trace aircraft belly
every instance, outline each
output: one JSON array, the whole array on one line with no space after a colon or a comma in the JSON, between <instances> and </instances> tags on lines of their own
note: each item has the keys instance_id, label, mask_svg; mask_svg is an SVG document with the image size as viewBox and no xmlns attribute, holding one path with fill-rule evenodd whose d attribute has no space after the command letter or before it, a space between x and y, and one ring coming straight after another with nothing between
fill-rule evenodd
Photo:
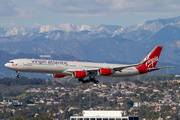
<instances>
[{"instance_id":1,"label":"aircraft belly","mask_svg":"<svg viewBox=\"0 0 180 120\"><path fill-rule=\"evenodd\" d=\"M140 75L139 74L138 70L134 67L129 67L131 68L127 68L120 71L116 71L111 75L109 76L114 77L127 77L136 75Z\"/></svg>"}]
</instances>

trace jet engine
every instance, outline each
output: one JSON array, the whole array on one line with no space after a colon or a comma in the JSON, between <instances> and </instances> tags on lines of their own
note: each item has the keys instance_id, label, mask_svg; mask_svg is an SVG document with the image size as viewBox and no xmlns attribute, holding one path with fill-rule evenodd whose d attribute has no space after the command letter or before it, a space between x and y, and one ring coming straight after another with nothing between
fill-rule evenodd
<instances>
[{"instance_id":1,"label":"jet engine","mask_svg":"<svg viewBox=\"0 0 180 120\"><path fill-rule=\"evenodd\" d=\"M107 68L100 68L98 71L98 75L108 76L108 75L112 74L112 70Z\"/></svg>"},{"instance_id":2,"label":"jet engine","mask_svg":"<svg viewBox=\"0 0 180 120\"><path fill-rule=\"evenodd\" d=\"M62 78L66 75L60 74L53 74L52 76L56 78Z\"/></svg>"},{"instance_id":3,"label":"jet engine","mask_svg":"<svg viewBox=\"0 0 180 120\"><path fill-rule=\"evenodd\" d=\"M72 75L73 78L82 78L86 77L86 72L82 71L74 71Z\"/></svg>"}]
</instances>

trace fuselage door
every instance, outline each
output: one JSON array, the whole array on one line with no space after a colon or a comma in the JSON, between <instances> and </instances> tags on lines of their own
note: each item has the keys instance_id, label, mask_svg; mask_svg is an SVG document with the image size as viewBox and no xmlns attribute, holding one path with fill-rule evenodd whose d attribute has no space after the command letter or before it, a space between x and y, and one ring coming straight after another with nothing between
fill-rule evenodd
<instances>
[{"instance_id":1,"label":"fuselage door","mask_svg":"<svg viewBox=\"0 0 180 120\"><path fill-rule=\"evenodd\" d=\"M18 66L22 67L23 65L21 61L18 61Z\"/></svg>"},{"instance_id":2,"label":"fuselage door","mask_svg":"<svg viewBox=\"0 0 180 120\"><path fill-rule=\"evenodd\" d=\"M24 62L23 60L23 64L21 61L21 63L23 67L28 66L32 66L32 63L29 61L25 60Z\"/></svg>"}]
</instances>

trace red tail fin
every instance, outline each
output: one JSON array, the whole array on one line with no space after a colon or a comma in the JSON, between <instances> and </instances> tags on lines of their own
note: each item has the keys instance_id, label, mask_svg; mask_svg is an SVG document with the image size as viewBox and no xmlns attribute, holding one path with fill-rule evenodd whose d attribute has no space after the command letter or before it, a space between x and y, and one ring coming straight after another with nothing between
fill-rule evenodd
<instances>
[{"instance_id":1,"label":"red tail fin","mask_svg":"<svg viewBox=\"0 0 180 120\"><path fill-rule=\"evenodd\" d=\"M143 59L144 60L140 62L142 63L146 61L148 62L145 63L148 68L150 68L155 67L159 58L161 51L163 47L161 46L157 46Z\"/></svg>"},{"instance_id":2,"label":"red tail fin","mask_svg":"<svg viewBox=\"0 0 180 120\"><path fill-rule=\"evenodd\" d=\"M161 46L156 46L145 58L140 62L143 63L145 62L145 64L140 65L136 67L140 73L144 73L149 72L148 68L154 68L156 65L160 55L161 51L163 47Z\"/></svg>"}]
</instances>

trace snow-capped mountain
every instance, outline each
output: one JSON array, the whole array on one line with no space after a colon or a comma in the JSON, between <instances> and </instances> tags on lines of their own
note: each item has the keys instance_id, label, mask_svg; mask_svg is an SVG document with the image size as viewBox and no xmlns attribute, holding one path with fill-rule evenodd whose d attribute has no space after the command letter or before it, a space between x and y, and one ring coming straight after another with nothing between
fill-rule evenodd
<instances>
[{"instance_id":1,"label":"snow-capped mountain","mask_svg":"<svg viewBox=\"0 0 180 120\"><path fill-rule=\"evenodd\" d=\"M125 38L137 41L142 40L146 40L150 38L152 36L157 32L167 26L175 26L180 28L180 17L175 17L177 18L162 19L152 20L148 20L140 24L127 27L118 29L119 30L116 30L112 36L112 37L123 36L121 37Z\"/></svg>"},{"instance_id":2,"label":"snow-capped mountain","mask_svg":"<svg viewBox=\"0 0 180 120\"><path fill-rule=\"evenodd\" d=\"M10 28L7 32L5 36L9 36L18 35L23 35L27 34L27 30L22 26L17 26L13 28Z\"/></svg>"},{"instance_id":3,"label":"snow-capped mountain","mask_svg":"<svg viewBox=\"0 0 180 120\"><path fill-rule=\"evenodd\" d=\"M39 33L42 33L51 31L58 30L66 32L78 32L86 30L90 31L94 29L90 26L86 25L76 25L68 23L66 24L65 24L57 26L49 25L43 26L39 28Z\"/></svg>"},{"instance_id":4,"label":"snow-capped mountain","mask_svg":"<svg viewBox=\"0 0 180 120\"><path fill-rule=\"evenodd\" d=\"M29 28L21 26L17 26L12 28L7 29L1 28L0 31L0 35L2 38L1 40L0 38L0 43L5 41L2 39L4 39L8 37L13 37L13 39L11 40L9 39L4 42L15 41L18 39L19 39L18 41L31 40L35 40L33 39L40 40L44 40L48 39L55 40L70 40L74 39L85 40L90 39L111 37L113 33L113 32L120 28L121 28L121 26L113 25L101 25L100 27L94 28L90 26L86 25L76 25L68 23L66 24L56 26L50 25L43 26L39 28ZM23 36L28 37L27 39L22 39Z\"/></svg>"},{"instance_id":5,"label":"snow-capped mountain","mask_svg":"<svg viewBox=\"0 0 180 120\"><path fill-rule=\"evenodd\" d=\"M162 19L152 20L148 20L140 24L126 27L123 28L123 27L115 25L106 25L102 24L102 25L96 28L92 27L88 25L78 25L67 23L68 24L58 25L48 25L37 28L29 28L21 26L17 26L12 28L7 29L3 28L0 29L0 35L2 38L1 40L0 38L0 42L4 42L4 40L2 40L7 38L5 37L12 37L15 39L13 40L6 40L6 42L10 41L14 41L18 39L18 41L31 40L42 38L39 40L48 40L46 39L55 40L74 40L72 39L81 40L85 40L101 38L107 38L111 37L112 38L116 38L118 37L136 41L144 41L149 40L153 38L153 40L155 36L159 36L157 34L160 30L162 31L165 27L167 32L168 31L167 26L170 26L180 28L180 17L175 17L177 18ZM22 39L22 36L31 37L26 39ZM172 38L170 39L173 39L173 35ZM177 39L177 37L174 38Z\"/></svg>"}]
</instances>

